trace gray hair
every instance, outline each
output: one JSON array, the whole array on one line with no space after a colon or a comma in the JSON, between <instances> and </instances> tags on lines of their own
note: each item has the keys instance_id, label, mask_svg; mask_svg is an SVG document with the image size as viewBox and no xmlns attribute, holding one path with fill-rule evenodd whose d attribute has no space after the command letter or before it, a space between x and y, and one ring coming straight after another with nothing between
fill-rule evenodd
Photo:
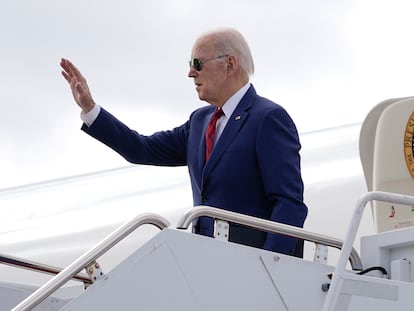
<instances>
[{"instance_id":1,"label":"gray hair","mask_svg":"<svg viewBox=\"0 0 414 311\"><path fill-rule=\"evenodd\" d=\"M206 33L199 38L203 38L211 35L214 39L214 45L217 52L223 55L232 55L236 56L240 67L243 73L250 77L254 74L254 63L252 55L249 46L244 38L240 32L232 28L220 28L222 29L213 30Z\"/></svg>"}]
</instances>

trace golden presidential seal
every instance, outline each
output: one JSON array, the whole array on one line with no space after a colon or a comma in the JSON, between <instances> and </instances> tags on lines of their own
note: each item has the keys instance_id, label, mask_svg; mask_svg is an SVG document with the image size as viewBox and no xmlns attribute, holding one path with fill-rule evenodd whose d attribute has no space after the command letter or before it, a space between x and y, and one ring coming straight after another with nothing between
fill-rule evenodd
<instances>
[{"instance_id":1,"label":"golden presidential seal","mask_svg":"<svg viewBox=\"0 0 414 311\"><path fill-rule=\"evenodd\" d=\"M410 117L407 122L404 135L404 154L407 167L412 177L414 178L414 152L413 148L414 144L413 142L414 134L414 112L412 112Z\"/></svg>"}]
</instances>

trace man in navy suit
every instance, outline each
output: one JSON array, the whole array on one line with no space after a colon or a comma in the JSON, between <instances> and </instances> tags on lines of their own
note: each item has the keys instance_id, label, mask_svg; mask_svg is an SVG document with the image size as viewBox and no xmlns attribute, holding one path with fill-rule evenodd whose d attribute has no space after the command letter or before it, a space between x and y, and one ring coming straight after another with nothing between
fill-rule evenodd
<instances>
[{"instance_id":1,"label":"man in navy suit","mask_svg":"<svg viewBox=\"0 0 414 311\"><path fill-rule=\"evenodd\" d=\"M201 35L193 46L188 77L193 78L199 98L209 104L193 112L186 123L171 130L158 132L148 136L141 135L129 128L94 102L85 79L74 65L66 59L61 60L62 74L70 85L76 103L82 108L83 130L110 147L131 163L165 166L180 166L187 165L191 181L194 205L206 205L291 225L302 227L307 215L307 208L303 201L303 185L300 168L300 145L297 131L293 121L285 110L277 104L258 95L248 79L254 72L253 59L248 45L242 35L234 29L219 29ZM230 241L296 256L302 256L303 242L290 237L258 231L231 223L229 235ZM222 109L223 115L218 119L213 151L206 161L206 145L205 134L208 122L218 108ZM208 217L200 217L194 229L196 233L212 237L214 228L213 220Z\"/></svg>"}]
</instances>

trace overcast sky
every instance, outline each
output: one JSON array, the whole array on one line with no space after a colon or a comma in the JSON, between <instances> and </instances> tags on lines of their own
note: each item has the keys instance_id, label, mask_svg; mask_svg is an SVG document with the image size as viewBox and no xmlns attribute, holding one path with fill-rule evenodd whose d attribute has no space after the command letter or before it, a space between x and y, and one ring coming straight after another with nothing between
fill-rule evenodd
<instances>
[{"instance_id":1,"label":"overcast sky","mask_svg":"<svg viewBox=\"0 0 414 311\"><path fill-rule=\"evenodd\" d=\"M59 62L61 57L69 58L76 64L87 78L95 100L130 126L144 134L163 129L169 129L186 121L190 113L196 108L204 104L198 100L192 80L187 78L189 57L194 40L202 32L219 27L234 27L241 31L250 45L255 61L256 70L252 81L258 93L284 106L295 121L300 133L350 123L361 122L372 107L380 101L390 98L414 95L414 25L412 1L350 0L292 0L288 1L274 0L210 0L146 1L132 0L118 1L86 0L58 1L54 0L28 1L2 1L0 13L1 36L0 63L0 189L66 176L126 165L125 161L113 152L80 131L79 110L72 98L68 87L60 74Z\"/></svg>"}]
</instances>

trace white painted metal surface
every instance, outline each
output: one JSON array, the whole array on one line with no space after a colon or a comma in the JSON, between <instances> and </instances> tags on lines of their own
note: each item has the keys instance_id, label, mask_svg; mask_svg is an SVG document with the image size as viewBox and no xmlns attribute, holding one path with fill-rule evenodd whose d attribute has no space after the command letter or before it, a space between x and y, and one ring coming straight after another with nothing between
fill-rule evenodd
<instances>
[{"instance_id":1,"label":"white painted metal surface","mask_svg":"<svg viewBox=\"0 0 414 311\"><path fill-rule=\"evenodd\" d=\"M93 308L97 310L112 310L120 308L124 310L274 310L320 310L326 294L321 289L321 283L328 281L327 274L333 271L332 267L270 252L178 231L167 228L108 274L104 280L89 287L85 293L65 306L62 310L85 310ZM297 299L297 293L301 293L301 299ZM310 294L303 295L304 291Z\"/></svg>"},{"instance_id":2,"label":"white painted metal surface","mask_svg":"<svg viewBox=\"0 0 414 311\"><path fill-rule=\"evenodd\" d=\"M52 294L63 285L76 275L83 269L88 269L91 265L95 263L97 258L104 254L106 251L110 249L141 225L146 224L152 224L161 229L169 226L169 222L160 216L149 214L140 215L125 223L94 247L80 257L63 270L48 282L20 303L20 304L11 310L16 311L31 310L46 298ZM101 277L96 282L103 278Z\"/></svg>"},{"instance_id":3,"label":"white painted metal surface","mask_svg":"<svg viewBox=\"0 0 414 311\"><path fill-rule=\"evenodd\" d=\"M224 240L205 237L174 229L165 229L154 237L106 275L91 285L81 294L71 300L59 310L84 310L88 309L113 310L117 308L154 310L181 309L185 306L192 310L234 309L241 310L308 310L312 311L379 310L406 310L411 304L414 287L411 277L402 279L401 275L406 271L411 271L410 262L405 261L413 255L412 228L408 228L382 235L375 235L373 239L378 243L368 243L378 250L365 253L367 263L372 263L372 256L382 258L378 265L388 271L394 269L395 277L385 278L350 270L346 267L365 206L372 200L378 200L403 204L414 204L414 197L403 195L379 192L371 192L363 196L358 202L336 266L306 260L232 243ZM31 310L39 302L38 297L45 298L66 280L79 272L79 266L85 266L95 258L88 255L97 254L98 249L109 249L109 240L119 241L121 235L112 234L96 247L84 255L12 310L17 311ZM207 214L211 216L220 215L227 219L237 220L246 225L260 226L276 232L281 228L293 234L295 230L284 226L278 227L259 219L255 220L251 217L201 206L195 213L186 213L179 225L191 222L192 217ZM385 244L394 251L393 256L381 253ZM301 229L296 229L299 236L314 236ZM115 232L130 231L132 227L125 225ZM363 266L368 270L374 266Z\"/></svg>"},{"instance_id":4,"label":"white painted metal surface","mask_svg":"<svg viewBox=\"0 0 414 311\"><path fill-rule=\"evenodd\" d=\"M385 306L394 310L406 310L410 305L411 298L414 293L414 283L398 282L391 280L380 279L376 277L369 277L356 275L346 270L346 264L354 242L360 223L364 209L368 202L375 200L403 204L414 205L414 197L405 195L396 194L381 192L370 192L363 196L358 202L354 211L352 220L348 228L348 232L343 245L339 259L333 275L332 283L330 287L322 311L352 310L375 310L388 310ZM408 228L407 230L402 231L405 238L413 239ZM401 239L394 244L390 247L399 247ZM367 255L367 257L378 255L378 252ZM394 293L389 296L383 293L387 292ZM355 306L351 308L351 302ZM372 267L372 266L365 267L365 269ZM390 302L394 302L393 306ZM354 297L359 297L355 300ZM359 299L360 301L355 303Z\"/></svg>"}]
</instances>

